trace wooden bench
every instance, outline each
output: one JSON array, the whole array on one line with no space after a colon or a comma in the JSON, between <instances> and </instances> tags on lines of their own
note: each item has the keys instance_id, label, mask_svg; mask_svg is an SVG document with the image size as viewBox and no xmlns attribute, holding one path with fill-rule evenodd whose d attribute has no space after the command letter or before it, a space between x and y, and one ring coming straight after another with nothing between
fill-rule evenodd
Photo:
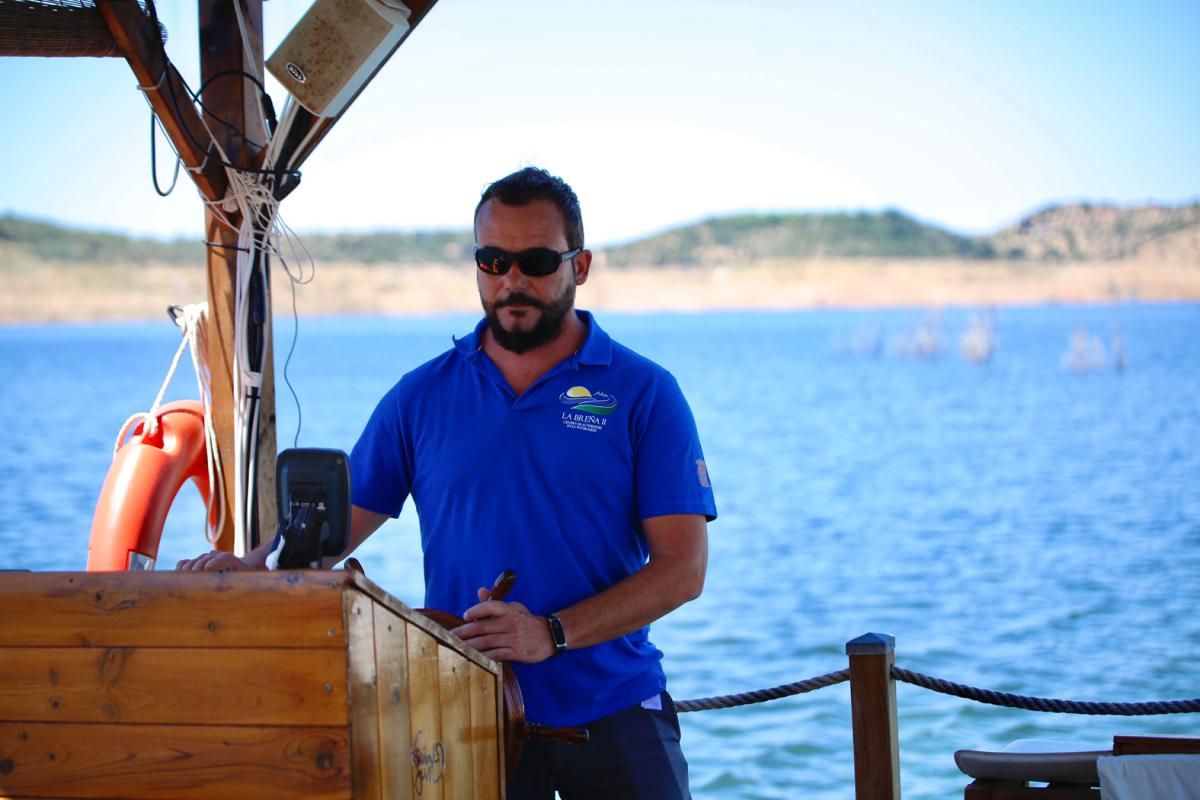
<instances>
[{"instance_id":1,"label":"wooden bench","mask_svg":"<svg viewBox=\"0 0 1200 800\"><path fill-rule=\"evenodd\" d=\"M1034 743L1000 752L963 750L955 753L955 759L961 771L974 779L964 790L964 800L1099 800L1100 794L1096 759L1102 756L1114 756L1183 753L1200 753L1200 738L1140 735L1136 736L1116 735L1111 750L1039 749ZM1045 786L1030 786L1031 782L1047 783Z\"/></svg>"}]
</instances>

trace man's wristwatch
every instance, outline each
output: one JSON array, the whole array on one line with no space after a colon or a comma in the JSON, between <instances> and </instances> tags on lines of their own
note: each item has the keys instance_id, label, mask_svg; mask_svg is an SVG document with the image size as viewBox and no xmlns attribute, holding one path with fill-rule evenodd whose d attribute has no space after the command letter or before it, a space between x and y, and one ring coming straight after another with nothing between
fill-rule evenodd
<instances>
[{"instance_id":1,"label":"man's wristwatch","mask_svg":"<svg viewBox=\"0 0 1200 800\"><path fill-rule=\"evenodd\" d=\"M554 615L548 615L546 618L549 628L552 643L554 647L555 651L553 655L559 655L567 650L567 643L564 629L560 620Z\"/></svg>"}]
</instances>

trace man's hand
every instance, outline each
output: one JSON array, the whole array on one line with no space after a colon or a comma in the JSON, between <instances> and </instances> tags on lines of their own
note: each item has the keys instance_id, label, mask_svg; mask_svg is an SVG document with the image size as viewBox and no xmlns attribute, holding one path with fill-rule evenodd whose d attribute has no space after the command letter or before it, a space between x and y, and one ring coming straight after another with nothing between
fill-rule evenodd
<instances>
[{"instance_id":1,"label":"man's hand","mask_svg":"<svg viewBox=\"0 0 1200 800\"><path fill-rule=\"evenodd\" d=\"M273 538L268 538L243 558L239 558L231 553L214 550L193 559L180 560L176 567L176 571L214 571L218 572L267 570L266 561L274 543ZM351 525L349 535L349 545L340 556L323 558L323 566L330 567L335 561L348 555L377 529L388 517L382 514L368 511L357 506L351 506Z\"/></svg>"},{"instance_id":2,"label":"man's hand","mask_svg":"<svg viewBox=\"0 0 1200 800\"><path fill-rule=\"evenodd\" d=\"M533 615L522 603L507 603L491 600L489 589L481 588L478 593L481 602L467 610L463 617L467 623L450 631L475 649L497 661L512 661L526 663L539 663L555 654L546 618Z\"/></svg>"},{"instance_id":3,"label":"man's hand","mask_svg":"<svg viewBox=\"0 0 1200 800\"><path fill-rule=\"evenodd\" d=\"M218 572L241 571L263 569L253 564L228 552L214 550L193 559L187 559L179 561L176 568L177 571L214 571Z\"/></svg>"}]
</instances>

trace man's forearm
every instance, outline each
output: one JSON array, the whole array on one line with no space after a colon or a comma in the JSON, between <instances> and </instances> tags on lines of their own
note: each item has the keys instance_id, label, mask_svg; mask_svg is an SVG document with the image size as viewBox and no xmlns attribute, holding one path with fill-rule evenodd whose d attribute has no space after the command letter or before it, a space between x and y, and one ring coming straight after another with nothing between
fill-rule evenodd
<instances>
[{"instance_id":1,"label":"man's forearm","mask_svg":"<svg viewBox=\"0 0 1200 800\"><path fill-rule=\"evenodd\" d=\"M602 592L556 613L564 628L569 649L578 649L611 640L644 627L689 601L699 596L702 582L693 580L692 570L652 561L640 571Z\"/></svg>"},{"instance_id":2,"label":"man's forearm","mask_svg":"<svg viewBox=\"0 0 1200 800\"><path fill-rule=\"evenodd\" d=\"M261 543L255 548L244 556L243 559L250 567L256 570L261 570L266 569L266 559L271 551L274 537Z\"/></svg>"},{"instance_id":3,"label":"man's forearm","mask_svg":"<svg viewBox=\"0 0 1200 800\"><path fill-rule=\"evenodd\" d=\"M651 559L642 569L602 592L554 613L563 624L569 650L585 647L607 641L640 629L698 596L702 592L707 562L707 533L703 517L680 516L656 518L646 521L647 537L651 544Z\"/></svg>"}]
</instances>

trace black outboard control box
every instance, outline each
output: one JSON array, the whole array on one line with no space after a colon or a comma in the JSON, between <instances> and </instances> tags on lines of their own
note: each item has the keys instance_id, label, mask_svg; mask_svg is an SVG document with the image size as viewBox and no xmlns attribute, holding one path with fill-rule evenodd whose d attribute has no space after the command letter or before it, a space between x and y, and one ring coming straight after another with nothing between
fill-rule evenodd
<instances>
[{"instance_id":1,"label":"black outboard control box","mask_svg":"<svg viewBox=\"0 0 1200 800\"><path fill-rule=\"evenodd\" d=\"M347 547L351 503L349 462L347 454L337 449L295 448L283 451L277 458L277 481L279 528L266 565L271 569L319 568L322 557L339 557Z\"/></svg>"}]
</instances>

